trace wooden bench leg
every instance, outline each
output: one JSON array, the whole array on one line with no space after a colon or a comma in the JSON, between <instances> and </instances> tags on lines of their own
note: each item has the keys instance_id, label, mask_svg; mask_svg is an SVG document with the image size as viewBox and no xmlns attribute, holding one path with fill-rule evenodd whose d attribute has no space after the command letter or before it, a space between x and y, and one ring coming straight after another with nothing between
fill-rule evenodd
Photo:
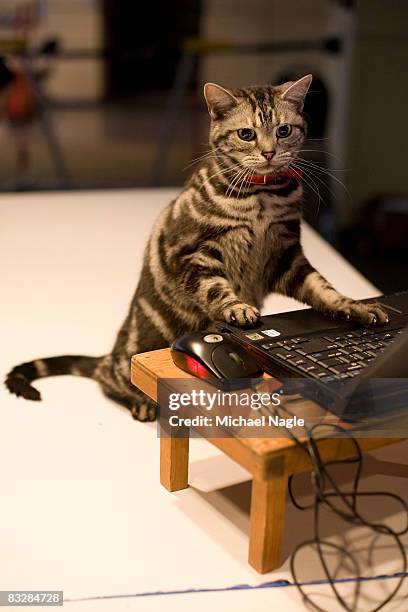
<instances>
[{"instance_id":1,"label":"wooden bench leg","mask_svg":"<svg viewBox=\"0 0 408 612\"><path fill-rule=\"evenodd\" d=\"M266 573L279 567L281 563L281 558L284 528L285 505L287 486L287 476L279 475L267 480L253 479L252 486L250 520L249 563L260 573Z\"/></svg>"},{"instance_id":2,"label":"wooden bench leg","mask_svg":"<svg viewBox=\"0 0 408 612\"><path fill-rule=\"evenodd\" d=\"M187 427L183 432L179 431L179 436L182 433L183 437L173 437L162 430L160 440L160 480L162 485L169 491L177 491L188 487L188 469L189 447L189 431Z\"/></svg>"}]
</instances>

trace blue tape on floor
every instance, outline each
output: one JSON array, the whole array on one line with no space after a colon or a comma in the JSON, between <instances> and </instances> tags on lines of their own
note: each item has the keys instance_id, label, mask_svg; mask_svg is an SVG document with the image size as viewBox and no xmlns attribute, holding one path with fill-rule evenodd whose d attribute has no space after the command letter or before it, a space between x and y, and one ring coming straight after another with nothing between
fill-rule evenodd
<instances>
[{"instance_id":1,"label":"blue tape on floor","mask_svg":"<svg viewBox=\"0 0 408 612\"><path fill-rule=\"evenodd\" d=\"M264 582L257 585L243 584L234 585L226 587L214 587L194 589L195 588L177 590L163 591L151 591L135 593L102 595L98 596L90 596L78 598L64 598L64 603L96 600L128 598L175 595L201 593L221 592L241 590L254 590L284 587L296 587L296 584L287 580L276 580L274 581ZM334 579L333 583L365 582L369 581L388 580L408 577L408 572L399 572L394 574L379 575L371 577L347 578ZM313 580L298 583L302 587L328 584L328 580L323 579Z\"/></svg>"}]
</instances>

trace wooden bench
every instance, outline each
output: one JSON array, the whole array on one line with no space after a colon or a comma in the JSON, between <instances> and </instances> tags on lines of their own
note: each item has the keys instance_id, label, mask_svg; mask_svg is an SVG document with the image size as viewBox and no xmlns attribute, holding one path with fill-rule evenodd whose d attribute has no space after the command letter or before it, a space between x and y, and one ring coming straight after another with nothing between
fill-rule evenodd
<instances>
[{"instance_id":1,"label":"wooden bench","mask_svg":"<svg viewBox=\"0 0 408 612\"><path fill-rule=\"evenodd\" d=\"M225 437L207 437L209 441L253 475L250 514L249 562L258 572L263 573L273 570L280 566L285 515L285 504L288 478L293 475L310 469L310 463L306 454L288 437L267 437L259 438L234 436L233 434ZM165 379L171 391L177 392L177 380L194 378L177 368L172 361L169 348L132 356L131 382L154 400L158 400L158 379ZM189 438L187 428L184 437L169 435L160 435L160 479L163 486L169 491L177 491L188 487ZM326 461L354 456L353 444L347 439L331 439L319 441L320 454ZM401 441L395 438L373 438L360 438L359 442L363 452ZM326 415L329 421L334 418L316 404L307 400L301 400L296 412L318 411L323 419Z\"/></svg>"}]
</instances>

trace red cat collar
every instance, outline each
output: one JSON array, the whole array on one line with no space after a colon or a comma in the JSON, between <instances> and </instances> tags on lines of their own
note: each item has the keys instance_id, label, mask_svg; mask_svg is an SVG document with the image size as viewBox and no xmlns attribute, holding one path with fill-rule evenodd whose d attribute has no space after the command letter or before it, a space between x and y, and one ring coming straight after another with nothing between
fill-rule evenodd
<instances>
[{"instance_id":1,"label":"red cat collar","mask_svg":"<svg viewBox=\"0 0 408 612\"><path fill-rule=\"evenodd\" d=\"M294 180L300 181L302 177L302 170L288 168L278 173L265 175L254 175L251 177L247 178L247 182L251 184L266 184L275 183L285 178L296 179Z\"/></svg>"}]
</instances>

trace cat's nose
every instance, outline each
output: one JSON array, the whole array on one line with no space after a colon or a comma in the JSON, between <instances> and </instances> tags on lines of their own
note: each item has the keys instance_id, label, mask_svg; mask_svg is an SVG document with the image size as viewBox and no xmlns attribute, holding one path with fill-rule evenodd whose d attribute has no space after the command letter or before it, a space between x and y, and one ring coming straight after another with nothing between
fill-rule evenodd
<instances>
[{"instance_id":1,"label":"cat's nose","mask_svg":"<svg viewBox=\"0 0 408 612\"><path fill-rule=\"evenodd\" d=\"M275 154L275 151L271 150L273 151L263 151L261 152L262 156L264 156L269 162L272 159Z\"/></svg>"}]
</instances>

